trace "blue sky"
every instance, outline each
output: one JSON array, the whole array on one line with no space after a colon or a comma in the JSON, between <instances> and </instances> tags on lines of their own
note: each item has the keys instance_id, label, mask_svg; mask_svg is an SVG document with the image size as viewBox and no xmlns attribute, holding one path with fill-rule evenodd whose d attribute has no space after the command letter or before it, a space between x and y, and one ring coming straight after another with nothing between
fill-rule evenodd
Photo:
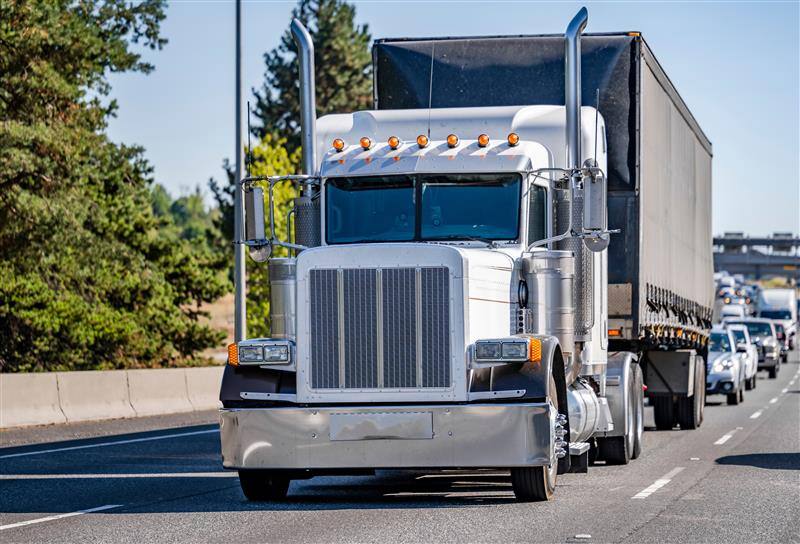
<instances>
[{"instance_id":1,"label":"blue sky","mask_svg":"<svg viewBox=\"0 0 800 544\"><path fill-rule=\"evenodd\" d=\"M383 37L559 33L582 4L589 8L588 32L640 30L714 145L714 231L740 230L754 234L800 230L800 10L799 2L501 2L481 1L428 2L356 1L358 22L368 23L373 38ZM112 75L113 93L120 105L118 117L109 124L113 140L142 145L155 169L155 178L174 194L189 192L199 185L205 192L209 177L222 178L222 160L234 156L234 6L232 2L172 1L161 30L170 43L161 51L144 54L157 68L151 75L133 74ZM263 80L263 53L276 46L282 32L287 28L294 2L255 1L243 3L243 65L246 99L252 99L251 88L260 86Z\"/></svg>"}]
</instances>

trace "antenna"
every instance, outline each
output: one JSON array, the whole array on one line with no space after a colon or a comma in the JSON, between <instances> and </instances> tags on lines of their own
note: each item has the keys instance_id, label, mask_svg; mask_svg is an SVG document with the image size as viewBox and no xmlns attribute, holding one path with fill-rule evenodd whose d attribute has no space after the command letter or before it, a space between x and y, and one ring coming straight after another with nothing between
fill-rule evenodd
<instances>
[{"instance_id":1,"label":"antenna","mask_svg":"<svg viewBox=\"0 0 800 544\"><path fill-rule=\"evenodd\" d=\"M594 157L595 165L599 168L599 162L597 159L598 134L599 116L599 101L600 93L599 88L596 88L596 109L595 130L594 153Z\"/></svg>"},{"instance_id":2,"label":"antenna","mask_svg":"<svg viewBox=\"0 0 800 544\"><path fill-rule=\"evenodd\" d=\"M251 164L253 160L253 153L251 143L251 129L250 116L251 110L249 101L247 101L247 141L248 151L246 163L247 176L250 177L251 175Z\"/></svg>"},{"instance_id":3,"label":"antenna","mask_svg":"<svg viewBox=\"0 0 800 544\"><path fill-rule=\"evenodd\" d=\"M428 119L427 132L427 136L430 141L431 123L432 94L433 78L434 63L435 55L435 42L432 43L431 64L430 68L429 89Z\"/></svg>"}]
</instances>

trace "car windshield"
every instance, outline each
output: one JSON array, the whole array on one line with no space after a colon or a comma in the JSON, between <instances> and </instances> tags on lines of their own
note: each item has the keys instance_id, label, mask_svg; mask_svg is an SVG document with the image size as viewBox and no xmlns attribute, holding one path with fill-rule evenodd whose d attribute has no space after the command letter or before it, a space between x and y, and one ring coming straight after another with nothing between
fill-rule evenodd
<instances>
[{"instance_id":1,"label":"car windshield","mask_svg":"<svg viewBox=\"0 0 800 544\"><path fill-rule=\"evenodd\" d=\"M751 337L758 336L756 337L772 336L772 329L769 323L759 322L752 322L748 321L746 322L738 322L735 324L742 324L746 326Z\"/></svg>"},{"instance_id":2,"label":"car windshield","mask_svg":"<svg viewBox=\"0 0 800 544\"><path fill-rule=\"evenodd\" d=\"M746 342L746 337L745 333L743 329L732 329L732 332L734 336L737 343L742 342L742 343Z\"/></svg>"},{"instance_id":3,"label":"car windshield","mask_svg":"<svg viewBox=\"0 0 800 544\"><path fill-rule=\"evenodd\" d=\"M759 312L759 316L764 318L771 319L779 319L786 320L791 319L791 312L788 310L762 310Z\"/></svg>"},{"instance_id":4,"label":"car windshield","mask_svg":"<svg viewBox=\"0 0 800 544\"><path fill-rule=\"evenodd\" d=\"M432 174L428 175L413 175L331 178L326 181L326 243L331 244L370 242L457 240L513 241L518 238L520 204L522 184L520 174ZM544 191L540 186L533 189Z\"/></svg>"},{"instance_id":5,"label":"car windshield","mask_svg":"<svg viewBox=\"0 0 800 544\"><path fill-rule=\"evenodd\" d=\"M723 333L712 333L710 337L710 343L709 350L713 352L720 352L731 351L731 347L730 340L728 335Z\"/></svg>"}]
</instances>

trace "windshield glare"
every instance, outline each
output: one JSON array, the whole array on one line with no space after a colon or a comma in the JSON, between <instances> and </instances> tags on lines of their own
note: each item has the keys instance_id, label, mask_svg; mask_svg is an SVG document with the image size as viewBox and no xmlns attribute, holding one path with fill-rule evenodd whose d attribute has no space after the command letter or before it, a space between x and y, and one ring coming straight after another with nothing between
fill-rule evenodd
<instances>
[{"instance_id":1,"label":"windshield glare","mask_svg":"<svg viewBox=\"0 0 800 544\"><path fill-rule=\"evenodd\" d=\"M512 241L518 239L521 190L521 176L517 174L449 174L414 175L331 178L326 181L326 240L328 244L344 244L349 243L436 240L468 240L472 239Z\"/></svg>"},{"instance_id":2,"label":"windshield glare","mask_svg":"<svg viewBox=\"0 0 800 544\"><path fill-rule=\"evenodd\" d=\"M755 322L737 322L737 324L742 324L746 326L751 337L756 337L772 336L772 329L769 323Z\"/></svg>"},{"instance_id":3,"label":"windshield glare","mask_svg":"<svg viewBox=\"0 0 800 544\"><path fill-rule=\"evenodd\" d=\"M791 312L787 310L762 310L758 313L760 317L771 319L779 319L786 320L791 319Z\"/></svg>"},{"instance_id":4,"label":"windshield glare","mask_svg":"<svg viewBox=\"0 0 800 544\"><path fill-rule=\"evenodd\" d=\"M720 352L731 351L731 346L729 337L727 334L717 333L712 333L710 337L710 343L709 350L713 352Z\"/></svg>"}]
</instances>

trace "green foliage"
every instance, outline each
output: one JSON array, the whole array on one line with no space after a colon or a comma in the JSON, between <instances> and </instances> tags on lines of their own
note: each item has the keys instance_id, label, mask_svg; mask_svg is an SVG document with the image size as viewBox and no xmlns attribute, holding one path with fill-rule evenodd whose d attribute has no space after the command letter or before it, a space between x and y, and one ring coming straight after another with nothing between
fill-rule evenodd
<instances>
[{"instance_id":1,"label":"green foliage","mask_svg":"<svg viewBox=\"0 0 800 544\"><path fill-rule=\"evenodd\" d=\"M317 108L318 115L367 109L372 105L371 55L369 45L371 38L367 25L360 26L355 23L356 8L342 0L300 0L292 14L306 25L313 39L315 47L315 73ZM276 138L286 138L289 149L294 150L300 145L299 89L297 49L288 29L282 37L280 46L265 54L265 82L261 90L256 92L255 115L260 123L254 130L254 135L261 137L269 134Z\"/></svg>"},{"instance_id":2,"label":"green foliage","mask_svg":"<svg viewBox=\"0 0 800 544\"><path fill-rule=\"evenodd\" d=\"M151 193L151 170L139 148L111 143L105 133L107 119L115 109L106 77L109 72L151 71L131 45L158 50L165 42L159 35L159 26L164 17L162 0L149 0L130 4L121 0L52 0L22 1L0 0L0 255L0 365L3 371L68 370L170 365L179 362L220 341L222 334L200 323L202 304L220 296L229 287L223 273L227 261L220 250L218 237L196 222L196 202L173 203L156 188Z\"/></svg>"}]
</instances>

